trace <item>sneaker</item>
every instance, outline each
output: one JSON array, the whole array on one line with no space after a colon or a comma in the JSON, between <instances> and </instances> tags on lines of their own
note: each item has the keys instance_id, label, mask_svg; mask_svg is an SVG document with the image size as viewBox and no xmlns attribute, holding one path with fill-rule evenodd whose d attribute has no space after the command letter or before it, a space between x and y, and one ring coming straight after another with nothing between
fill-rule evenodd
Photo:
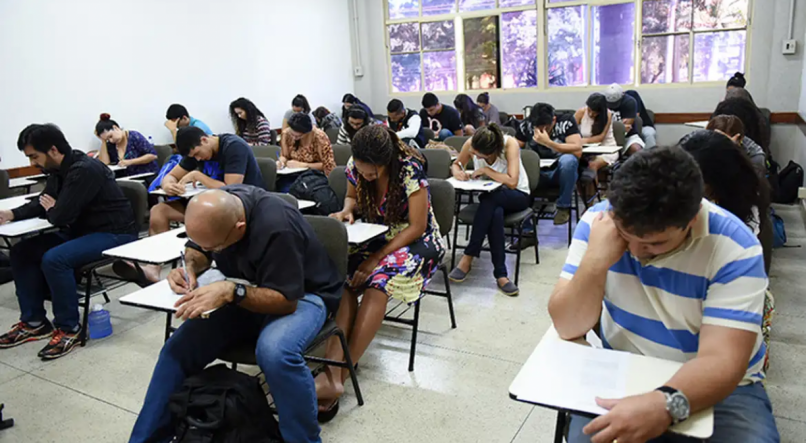
<instances>
[{"instance_id":1,"label":"sneaker","mask_svg":"<svg viewBox=\"0 0 806 443\"><path fill-rule=\"evenodd\" d=\"M32 327L22 321L12 326L10 331L0 336L0 349L11 348L25 343L49 338L53 333L53 327L47 320L37 327Z\"/></svg>"},{"instance_id":2,"label":"sneaker","mask_svg":"<svg viewBox=\"0 0 806 443\"><path fill-rule=\"evenodd\" d=\"M554 225L563 225L569 222L571 216L570 212L570 208L558 208L554 217Z\"/></svg>"},{"instance_id":3,"label":"sneaker","mask_svg":"<svg viewBox=\"0 0 806 443\"><path fill-rule=\"evenodd\" d=\"M517 250L525 250L529 248L533 247L537 244L537 240L534 237L533 233L524 233L525 237L521 239L516 239L506 248L510 252L517 252Z\"/></svg>"},{"instance_id":4,"label":"sneaker","mask_svg":"<svg viewBox=\"0 0 806 443\"><path fill-rule=\"evenodd\" d=\"M74 348L80 344L81 327L75 332L68 333L58 329L55 330L50 341L37 355L44 360L52 360L63 356L71 352Z\"/></svg>"}]
</instances>

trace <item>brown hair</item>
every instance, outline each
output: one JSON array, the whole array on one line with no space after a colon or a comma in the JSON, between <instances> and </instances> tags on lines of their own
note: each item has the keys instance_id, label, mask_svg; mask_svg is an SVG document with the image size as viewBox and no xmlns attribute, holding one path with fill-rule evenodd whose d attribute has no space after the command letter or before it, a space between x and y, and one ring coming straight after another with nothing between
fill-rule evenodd
<instances>
[{"instance_id":1,"label":"brown hair","mask_svg":"<svg viewBox=\"0 0 806 443\"><path fill-rule=\"evenodd\" d=\"M733 115L717 115L708 122L706 129L711 130L718 130L726 134L730 137L740 134L740 139L744 138L745 134L745 129L744 125L740 119Z\"/></svg>"}]
</instances>

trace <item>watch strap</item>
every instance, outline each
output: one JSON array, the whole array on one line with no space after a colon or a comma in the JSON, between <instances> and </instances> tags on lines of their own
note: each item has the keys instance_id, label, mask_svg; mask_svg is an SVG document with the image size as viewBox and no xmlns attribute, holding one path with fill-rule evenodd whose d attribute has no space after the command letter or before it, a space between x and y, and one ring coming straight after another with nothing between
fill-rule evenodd
<instances>
[{"instance_id":1,"label":"watch strap","mask_svg":"<svg viewBox=\"0 0 806 443\"><path fill-rule=\"evenodd\" d=\"M677 389L667 386L662 386L655 389L658 391L660 391L669 394L673 394L679 392Z\"/></svg>"}]
</instances>

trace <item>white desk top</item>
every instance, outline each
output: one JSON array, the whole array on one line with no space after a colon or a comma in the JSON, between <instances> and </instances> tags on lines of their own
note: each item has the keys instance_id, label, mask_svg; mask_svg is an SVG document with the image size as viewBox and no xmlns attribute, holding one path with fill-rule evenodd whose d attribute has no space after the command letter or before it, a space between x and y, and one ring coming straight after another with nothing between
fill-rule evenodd
<instances>
[{"instance_id":1,"label":"white desk top","mask_svg":"<svg viewBox=\"0 0 806 443\"><path fill-rule=\"evenodd\" d=\"M186 228L184 226L173 230L110 249L103 252L104 256L130 260L136 262L161 265L176 260L180 257L180 253L184 251L187 238L178 235L185 233Z\"/></svg>"},{"instance_id":2,"label":"white desk top","mask_svg":"<svg viewBox=\"0 0 806 443\"><path fill-rule=\"evenodd\" d=\"M515 400L555 409L575 411L598 415L607 412L595 404L595 397L617 398L649 392L667 382L683 364L619 351L593 348L584 344L561 340L552 325L545 334L510 386L510 396ZM670 428L674 432L702 439L710 437L713 432L713 410L709 409L693 415L686 421Z\"/></svg>"},{"instance_id":3,"label":"white desk top","mask_svg":"<svg viewBox=\"0 0 806 443\"><path fill-rule=\"evenodd\" d=\"M315 206L316 204L315 202L307 200L299 200L297 201L298 207L298 209L301 210L309 208Z\"/></svg>"},{"instance_id":4,"label":"white desk top","mask_svg":"<svg viewBox=\"0 0 806 443\"><path fill-rule=\"evenodd\" d=\"M18 237L46 230L54 227L51 223L44 219L34 218L20 221L14 221L6 224L0 225L0 237Z\"/></svg>"},{"instance_id":5,"label":"white desk top","mask_svg":"<svg viewBox=\"0 0 806 443\"><path fill-rule=\"evenodd\" d=\"M146 173L137 174L130 176L129 176L117 179L119 180L124 181L138 181L151 176L155 175L155 173L152 173L148 172Z\"/></svg>"},{"instance_id":6,"label":"white desk top","mask_svg":"<svg viewBox=\"0 0 806 443\"><path fill-rule=\"evenodd\" d=\"M162 280L147 287L125 296L119 299L120 304L133 306L170 313L176 311L174 305L181 297L180 295L173 293L167 280Z\"/></svg>"},{"instance_id":7,"label":"white desk top","mask_svg":"<svg viewBox=\"0 0 806 443\"><path fill-rule=\"evenodd\" d=\"M687 126L694 127L702 129L706 128L709 121L704 121L688 122L683 125Z\"/></svg>"},{"instance_id":8,"label":"white desk top","mask_svg":"<svg viewBox=\"0 0 806 443\"><path fill-rule=\"evenodd\" d=\"M611 154L618 153L623 148L619 146L612 146L590 145L592 146L583 147L583 154Z\"/></svg>"},{"instance_id":9,"label":"white desk top","mask_svg":"<svg viewBox=\"0 0 806 443\"><path fill-rule=\"evenodd\" d=\"M207 188L199 184L198 187L195 187L191 184L187 184L185 193L178 197L189 199L207 190ZM163 189L158 189L150 193L153 195L166 196L169 196Z\"/></svg>"},{"instance_id":10,"label":"white desk top","mask_svg":"<svg viewBox=\"0 0 806 443\"><path fill-rule=\"evenodd\" d=\"M503 184L490 180L475 180L461 181L452 177L446 180L457 190L468 191L489 192L499 188Z\"/></svg>"},{"instance_id":11,"label":"white desk top","mask_svg":"<svg viewBox=\"0 0 806 443\"><path fill-rule=\"evenodd\" d=\"M276 171L277 175L288 175L300 173L305 171L309 169L310 168L305 167L299 168L294 168L286 167L282 169L279 169Z\"/></svg>"},{"instance_id":12,"label":"white desk top","mask_svg":"<svg viewBox=\"0 0 806 443\"><path fill-rule=\"evenodd\" d=\"M126 167L118 165L108 165L109 169L113 171L114 172L126 169Z\"/></svg>"},{"instance_id":13,"label":"white desk top","mask_svg":"<svg viewBox=\"0 0 806 443\"><path fill-rule=\"evenodd\" d=\"M540 162L540 166L541 168L545 168L553 166L558 160L559 159L541 159Z\"/></svg>"},{"instance_id":14,"label":"white desk top","mask_svg":"<svg viewBox=\"0 0 806 443\"><path fill-rule=\"evenodd\" d=\"M34 185L38 183L36 180L32 180L27 178L15 178L9 180L9 188L14 189L12 188L26 187Z\"/></svg>"},{"instance_id":15,"label":"white desk top","mask_svg":"<svg viewBox=\"0 0 806 443\"><path fill-rule=\"evenodd\" d=\"M27 203L30 196L17 196L13 197L7 198L0 200L0 210L11 210L21 206Z\"/></svg>"},{"instance_id":16,"label":"white desk top","mask_svg":"<svg viewBox=\"0 0 806 443\"><path fill-rule=\"evenodd\" d=\"M348 243L353 244L361 244L377 237L387 232L389 228L383 225L364 223L360 221L357 221L351 225L345 222L345 226L347 230L348 238Z\"/></svg>"}]
</instances>

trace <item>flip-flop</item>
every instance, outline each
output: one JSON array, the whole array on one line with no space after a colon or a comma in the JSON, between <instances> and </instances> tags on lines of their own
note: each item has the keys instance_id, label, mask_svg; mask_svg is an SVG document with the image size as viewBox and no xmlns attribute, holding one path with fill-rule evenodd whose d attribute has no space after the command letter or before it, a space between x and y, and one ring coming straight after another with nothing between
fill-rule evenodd
<instances>
[{"instance_id":1,"label":"flip-flop","mask_svg":"<svg viewBox=\"0 0 806 443\"><path fill-rule=\"evenodd\" d=\"M339 410L339 399L336 399L329 405L327 409L318 411L318 417L317 415L318 422L322 424L327 423L335 418Z\"/></svg>"},{"instance_id":2,"label":"flip-flop","mask_svg":"<svg viewBox=\"0 0 806 443\"><path fill-rule=\"evenodd\" d=\"M118 261L114 262L112 266L113 272L123 278L124 280L132 282L143 288L149 286L153 283L147 279L141 267L136 262L133 267L121 260Z\"/></svg>"}]
</instances>

